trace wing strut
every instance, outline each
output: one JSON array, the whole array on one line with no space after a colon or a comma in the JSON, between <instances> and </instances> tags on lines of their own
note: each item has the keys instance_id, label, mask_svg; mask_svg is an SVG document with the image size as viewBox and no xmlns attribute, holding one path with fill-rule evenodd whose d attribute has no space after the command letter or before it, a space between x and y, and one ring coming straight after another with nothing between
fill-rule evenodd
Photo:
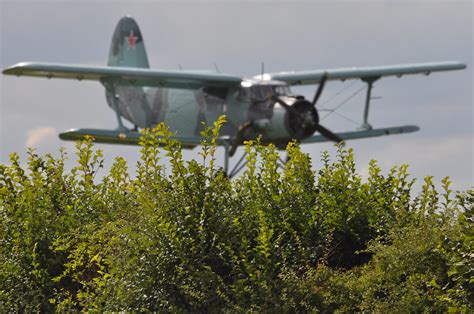
<instances>
[{"instance_id":1,"label":"wing strut","mask_svg":"<svg viewBox=\"0 0 474 314\"><path fill-rule=\"evenodd\" d=\"M363 123L361 127L361 129L366 130L372 130L372 126L368 123L369 108L370 106L371 94L373 86L373 83L379 79L381 78L379 77L368 77L360 79L364 82L367 83L367 89L365 105L363 119Z\"/></svg>"},{"instance_id":2,"label":"wing strut","mask_svg":"<svg viewBox=\"0 0 474 314\"><path fill-rule=\"evenodd\" d=\"M118 102L120 102L119 96L116 92L114 83L113 82L109 82L105 80L101 80L102 85L104 86L107 91L111 94L114 110L116 114L118 125L117 131L128 131L128 130L123 124L119 110Z\"/></svg>"}]
</instances>

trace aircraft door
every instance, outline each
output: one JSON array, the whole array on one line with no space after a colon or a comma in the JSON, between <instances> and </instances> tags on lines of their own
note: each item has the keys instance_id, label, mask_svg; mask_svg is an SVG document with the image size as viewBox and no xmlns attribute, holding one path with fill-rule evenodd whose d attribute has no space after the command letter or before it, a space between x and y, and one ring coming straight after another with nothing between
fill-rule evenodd
<instances>
[{"instance_id":1,"label":"aircraft door","mask_svg":"<svg viewBox=\"0 0 474 314\"><path fill-rule=\"evenodd\" d=\"M177 136L195 136L195 131L200 128L200 123L199 119L200 111L198 102L195 94L199 92L195 90L177 89L168 89L168 96L166 110L164 117L164 121L169 127L172 132L177 132Z\"/></svg>"}]
</instances>

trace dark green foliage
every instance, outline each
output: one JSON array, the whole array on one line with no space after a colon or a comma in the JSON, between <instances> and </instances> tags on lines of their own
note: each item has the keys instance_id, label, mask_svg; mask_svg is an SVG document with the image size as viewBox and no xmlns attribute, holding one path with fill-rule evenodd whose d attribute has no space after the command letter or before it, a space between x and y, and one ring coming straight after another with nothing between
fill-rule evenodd
<instances>
[{"instance_id":1,"label":"dark green foliage","mask_svg":"<svg viewBox=\"0 0 474 314\"><path fill-rule=\"evenodd\" d=\"M216 137L224 120L220 119L214 128L203 131L203 145L199 161L182 159L180 142L174 141L164 124L143 134L141 145L141 160L136 166L136 177L130 177L126 160L118 157L107 175L99 179L96 174L103 166L101 150L94 150L91 138L77 144L78 165L69 172L64 169L65 156L55 159L48 155L41 157L30 150L27 165L21 166L18 155L12 154L10 165L0 165L0 306L2 311L195 311L223 310L228 311L387 311L418 312L426 310L471 312L473 308L474 194L472 190L452 195L447 178L442 181L443 193L436 192L430 177L426 178L421 193L415 197L412 190L414 180L408 178L407 165L395 168L385 175L374 161L370 163L368 180L364 180L356 173L353 152L339 147L336 161L331 162L327 152L322 155L322 168L314 172L309 157L292 142L287 149L290 159L284 170L280 168L276 147L247 142L248 164L241 177L230 181L215 163ZM169 169L165 170L162 158L169 160Z\"/></svg>"}]
</instances>

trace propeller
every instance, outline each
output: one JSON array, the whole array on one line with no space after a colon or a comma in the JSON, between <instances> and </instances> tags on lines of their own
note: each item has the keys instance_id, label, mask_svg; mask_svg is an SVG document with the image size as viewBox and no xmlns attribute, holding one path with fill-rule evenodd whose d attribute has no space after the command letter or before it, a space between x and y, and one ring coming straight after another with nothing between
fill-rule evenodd
<instances>
[{"instance_id":1,"label":"propeller","mask_svg":"<svg viewBox=\"0 0 474 314\"><path fill-rule=\"evenodd\" d=\"M331 141L337 142L338 143L343 141L342 139L330 130L319 124L319 116L316 109L316 105L321 95L328 77L326 72L322 77L312 102L305 99L300 99L298 100L290 106L278 97L274 97L274 100L285 108L290 113L290 127L293 131L295 138L300 140L312 135L316 130L324 137Z\"/></svg>"},{"instance_id":2,"label":"propeller","mask_svg":"<svg viewBox=\"0 0 474 314\"><path fill-rule=\"evenodd\" d=\"M326 73L324 73L324 74L320 81L319 85L312 102L313 107L315 107L317 102L321 95L324 88L326 82L328 78L328 74Z\"/></svg>"},{"instance_id":3,"label":"propeller","mask_svg":"<svg viewBox=\"0 0 474 314\"><path fill-rule=\"evenodd\" d=\"M323 136L332 141L339 143L343 141L340 137L326 128L319 124L315 126L316 130Z\"/></svg>"}]
</instances>

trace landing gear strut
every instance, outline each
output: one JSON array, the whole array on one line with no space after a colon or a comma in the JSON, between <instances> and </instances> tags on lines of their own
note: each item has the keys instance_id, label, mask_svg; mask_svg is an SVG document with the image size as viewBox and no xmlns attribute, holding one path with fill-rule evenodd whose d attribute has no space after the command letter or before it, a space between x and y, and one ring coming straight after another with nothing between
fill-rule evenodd
<instances>
[{"instance_id":1,"label":"landing gear strut","mask_svg":"<svg viewBox=\"0 0 474 314\"><path fill-rule=\"evenodd\" d=\"M234 154L238 145L238 142L236 145L235 139L228 139L230 140L226 140L223 144L224 150L224 171L225 175L229 178L231 178L238 174L246 165L249 162L246 160L244 160L247 155L246 151L240 158L231 171L229 173L229 160Z\"/></svg>"},{"instance_id":2,"label":"landing gear strut","mask_svg":"<svg viewBox=\"0 0 474 314\"><path fill-rule=\"evenodd\" d=\"M237 162L229 173L229 159L233 156L232 151L234 148L234 153L237 146L239 146L235 144L235 139L229 139L224 141L223 145L224 149L224 167L223 169L225 174L228 178L232 178L238 174L248 163L248 160L246 160L248 153L244 152ZM287 153L285 159L280 158L279 156L278 160L282 168L285 169L286 164L290 159Z\"/></svg>"}]
</instances>

